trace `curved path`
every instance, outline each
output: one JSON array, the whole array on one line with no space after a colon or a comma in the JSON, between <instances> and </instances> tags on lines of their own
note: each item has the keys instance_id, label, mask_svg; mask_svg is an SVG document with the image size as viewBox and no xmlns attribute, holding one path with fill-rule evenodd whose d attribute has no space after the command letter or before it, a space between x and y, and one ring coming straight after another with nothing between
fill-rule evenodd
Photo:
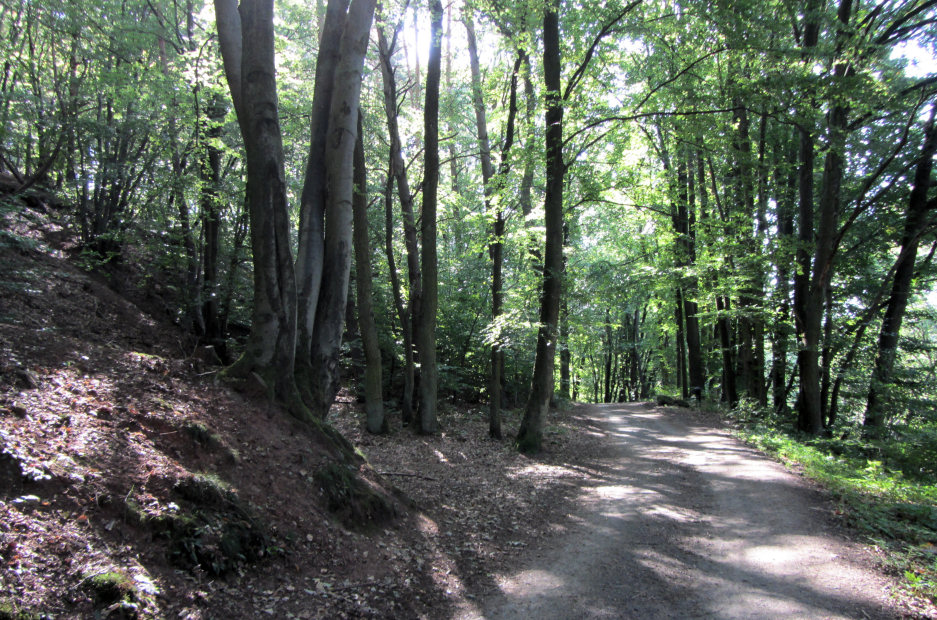
<instances>
[{"instance_id":1,"label":"curved path","mask_svg":"<svg viewBox=\"0 0 937 620\"><path fill-rule=\"evenodd\" d=\"M611 444L606 456L588 465L596 484L583 490L570 531L528 552L521 570L498 578L499 590L473 608L461 610L460 618L547 619L625 618L898 618L887 592L892 583L870 567L870 556L862 547L846 540L831 518L831 505L796 475L689 412L632 403L581 408L575 412L590 418Z\"/></svg>"}]
</instances>

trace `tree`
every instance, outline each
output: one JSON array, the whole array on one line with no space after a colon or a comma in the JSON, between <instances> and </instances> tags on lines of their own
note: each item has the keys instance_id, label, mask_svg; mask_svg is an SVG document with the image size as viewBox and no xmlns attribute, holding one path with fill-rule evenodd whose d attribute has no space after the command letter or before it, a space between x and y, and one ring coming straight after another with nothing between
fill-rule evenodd
<instances>
[{"instance_id":1,"label":"tree","mask_svg":"<svg viewBox=\"0 0 937 620\"><path fill-rule=\"evenodd\" d=\"M877 354L868 393L864 424L870 431L881 430L887 419L886 399L892 379L902 321L908 305L920 238L928 226L933 224L926 218L937 206L927 195L932 184L933 157L937 151L937 130L934 123L937 105L933 105L924 132L924 140L919 161L916 167L905 219L904 231L899 255L895 265L891 293L888 299L879 334Z\"/></svg>"},{"instance_id":2,"label":"tree","mask_svg":"<svg viewBox=\"0 0 937 620\"><path fill-rule=\"evenodd\" d=\"M441 72L441 55L443 10L441 0L431 0L431 39L426 80L426 88L424 112L424 152L425 162L421 235L422 299L415 338L421 364L420 387L420 432L426 434L434 433L438 431L437 406L438 373L436 350L436 316L438 305L437 224L437 193L439 181L439 155L438 132L439 92Z\"/></svg>"},{"instance_id":3,"label":"tree","mask_svg":"<svg viewBox=\"0 0 937 620\"><path fill-rule=\"evenodd\" d=\"M247 152L248 170L247 196L254 263L254 297L250 340L243 356L227 371L233 376L259 375L273 397L286 404L292 413L304 419L323 419L338 389L338 359L351 259L353 165L362 65L374 9L374 0L354 0L346 12L342 2L330 3L323 32L340 31L339 58L332 74L324 68L313 105L313 140L307 172L307 184L324 170L328 192L304 191L304 209L309 211L300 227L300 302L291 253L282 142L277 112L272 0L243 0L239 11L233 0L216 0L216 16L225 71ZM295 372L298 346L302 362L303 395L297 387ZM314 230L321 213L325 216L327 233L323 240ZM327 124L322 128L322 109L328 109ZM321 261L314 260L320 243L323 248ZM304 327L297 336L297 315ZM316 317L310 334L309 315Z\"/></svg>"},{"instance_id":4,"label":"tree","mask_svg":"<svg viewBox=\"0 0 937 620\"><path fill-rule=\"evenodd\" d=\"M372 274L367 212L368 208L366 166L363 142L361 115L359 110L357 136L354 154L354 188L353 207L354 225L353 229L355 258L358 323L365 355L364 395L365 399L366 426L369 432L376 433L387 432L388 426L383 407L383 390L381 353L372 309L371 278Z\"/></svg>"},{"instance_id":5,"label":"tree","mask_svg":"<svg viewBox=\"0 0 937 620\"><path fill-rule=\"evenodd\" d=\"M541 447L544 421L554 389L554 361L563 267L563 186L566 169L563 159L563 106L561 86L561 58L559 28L558 2L553 2L544 8L543 23L544 49L543 53L544 83L546 90L546 190L544 200L544 208L546 231L538 333L535 364L530 393L517 438L518 449L525 452L538 452Z\"/></svg>"}]
</instances>

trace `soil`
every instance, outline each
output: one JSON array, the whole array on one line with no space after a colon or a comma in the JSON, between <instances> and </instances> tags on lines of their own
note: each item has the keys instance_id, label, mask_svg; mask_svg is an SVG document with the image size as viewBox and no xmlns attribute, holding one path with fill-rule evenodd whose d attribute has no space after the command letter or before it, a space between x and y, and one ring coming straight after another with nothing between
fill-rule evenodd
<instances>
[{"instance_id":1,"label":"soil","mask_svg":"<svg viewBox=\"0 0 937 620\"><path fill-rule=\"evenodd\" d=\"M218 367L196 349L159 306L159 280L89 274L72 259L71 233L58 222L55 210L41 204L0 212L0 578L0 618L207 618L705 617L937 617L931 609L890 598L896 586L872 568L874 557L850 541L822 493L733 440L706 414L633 405L571 408L549 413L544 452L533 459L488 436L485 410L446 402L441 408L442 433L431 437L416 436L391 412L391 433L377 437L362 431L363 413L350 392L342 392L328 419L368 458L355 473L398 498L393 519L350 529L330 510L318 472L331 461L320 439L254 393L236 391L218 380ZM519 413L506 412L505 429L518 428Z\"/></svg>"}]
</instances>

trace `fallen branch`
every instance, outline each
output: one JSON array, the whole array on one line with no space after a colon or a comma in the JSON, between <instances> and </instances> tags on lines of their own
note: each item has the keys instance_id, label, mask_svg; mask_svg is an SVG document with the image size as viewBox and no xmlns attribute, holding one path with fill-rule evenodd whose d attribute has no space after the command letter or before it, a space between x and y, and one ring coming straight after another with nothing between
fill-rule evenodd
<instances>
[{"instance_id":1,"label":"fallen branch","mask_svg":"<svg viewBox=\"0 0 937 620\"><path fill-rule=\"evenodd\" d=\"M415 473L401 472L388 472L377 472L383 476L391 476L412 477L419 478L424 480L433 481L437 481L437 479L419 474Z\"/></svg>"}]
</instances>

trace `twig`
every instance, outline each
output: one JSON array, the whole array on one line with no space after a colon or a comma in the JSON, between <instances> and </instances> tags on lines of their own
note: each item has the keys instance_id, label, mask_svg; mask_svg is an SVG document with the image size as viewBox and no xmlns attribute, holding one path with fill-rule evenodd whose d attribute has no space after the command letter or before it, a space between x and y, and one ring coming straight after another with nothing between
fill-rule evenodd
<instances>
[{"instance_id":1,"label":"twig","mask_svg":"<svg viewBox=\"0 0 937 620\"><path fill-rule=\"evenodd\" d=\"M390 472L385 471L377 473L383 476L393 476L410 477L414 477L430 481L437 481L437 479L419 474L415 473L399 472Z\"/></svg>"}]
</instances>

